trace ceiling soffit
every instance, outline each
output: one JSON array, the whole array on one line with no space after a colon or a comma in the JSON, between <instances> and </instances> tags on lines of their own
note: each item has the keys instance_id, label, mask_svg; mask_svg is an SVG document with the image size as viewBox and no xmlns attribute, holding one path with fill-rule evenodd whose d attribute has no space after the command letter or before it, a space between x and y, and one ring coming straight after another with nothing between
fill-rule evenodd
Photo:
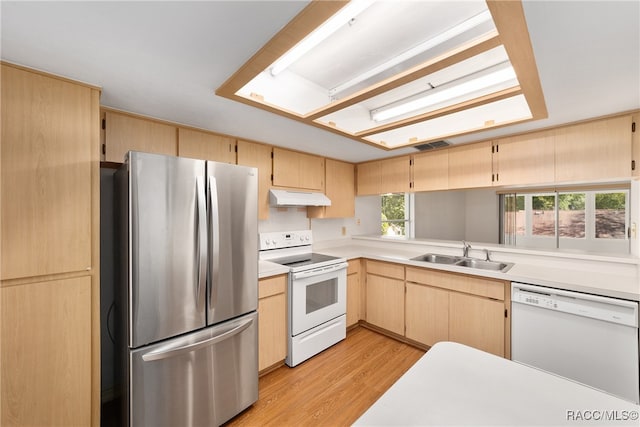
<instances>
[{"instance_id":1,"label":"ceiling soffit","mask_svg":"<svg viewBox=\"0 0 640 427\"><path fill-rule=\"evenodd\" d=\"M513 1L470 1L388 2L373 2L347 23L343 24L306 54L275 75L271 68L279 58L354 1L313 1L215 91L218 95L260 108L387 150L421 144L521 122L546 118L547 111L521 2Z\"/></svg>"}]
</instances>

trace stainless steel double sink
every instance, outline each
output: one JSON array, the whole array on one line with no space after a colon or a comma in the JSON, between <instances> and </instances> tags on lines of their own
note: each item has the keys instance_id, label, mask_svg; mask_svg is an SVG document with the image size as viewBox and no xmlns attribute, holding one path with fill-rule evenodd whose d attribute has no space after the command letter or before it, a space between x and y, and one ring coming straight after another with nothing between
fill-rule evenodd
<instances>
[{"instance_id":1,"label":"stainless steel double sink","mask_svg":"<svg viewBox=\"0 0 640 427\"><path fill-rule=\"evenodd\" d=\"M456 256L428 253L410 259L411 260L437 264L453 265L477 269L506 272L515 264L509 263L503 262L482 260L474 258Z\"/></svg>"}]
</instances>

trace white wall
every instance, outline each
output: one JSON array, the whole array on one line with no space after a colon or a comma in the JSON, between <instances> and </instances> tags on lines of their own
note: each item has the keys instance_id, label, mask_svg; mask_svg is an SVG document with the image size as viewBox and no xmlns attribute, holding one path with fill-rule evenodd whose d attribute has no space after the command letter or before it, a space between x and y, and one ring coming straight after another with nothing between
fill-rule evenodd
<instances>
[{"instance_id":1,"label":"white wall","mask_svg":"<svg viewBox=\"0 0 640 427\"><path fill-rule=\"evenodd\" d=\"M483 190L453 191L422 193L415 193L415 237L445 240L464 240L487 243L498 243L498 199L494 190ZM334 219L307 219L306 208L270 208L269 219L259 222L259 232L288 231L312 229L314 233L314 238L316 242L366 235L380 235L380 211L381 203L380 196L358 196L355 201L355 217Z\"/></svg>"},{"instance_id":2,"label":"white wall","mask_svg":"<svg viewBox=\"0 0 640 427\"><path fill-rule=\"evenodd\" d=\"M471 190L465 191L465 240L477 242L490 243L499 243L499 198L494 189L485 189L483 190Z\"/></svg>"},{"instance_id":3,"label":"white wall","mask_svg":"<svg viewBox=\"0 0 640 427\"><path fill-rule=\"evenodd\" d=\"M475 190L420 193L415 193L415 238L422 238L448 240L463 240L487 243L499 243L499 210L498 197L493 189L481 190Z\"/></svg>"},{"instance_id":4,"label":"white wall","mask_svg":"<svg viewBox=\"0 0 640 427\"><path fill-rule=\"evenodd\" d=\"M365 197L356 197L355 204L355 216L351 218L323 219L307 219L306 208L270 208L269 219L259 221L259 232L291 231L312 229L314 234L314 241L333 240L343 238L349 238L353 235L368 235L380 233L380 196L369 196Z\"/></svg>"},{"instance_id":5,"label":"white wall","mask_svg":"<svg viewBox=\"0 0 640 427\"><path fill-rule=\"evenodd\" d=\"M423 238L447 240L461 240L465 239L465 192L461 191L445 191L441 192L415 193L415 238Z\"/></svg>"}]
</instances>

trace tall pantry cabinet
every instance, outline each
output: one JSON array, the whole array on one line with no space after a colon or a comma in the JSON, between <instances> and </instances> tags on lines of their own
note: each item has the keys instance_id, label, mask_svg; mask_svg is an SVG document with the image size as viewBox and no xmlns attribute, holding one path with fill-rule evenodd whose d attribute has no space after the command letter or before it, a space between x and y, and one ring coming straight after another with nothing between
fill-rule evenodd
<instances>
[{"instance_id":1,"label":"tall pantry cabinet","mask_svg":"<svg viewBox=\"0 0 640 427\"><path fill-rule=\"evenodd\" d=\"M0 425L99 425L100 382L99 359L99 89L10 64L2 63L1 85L0 232Z\"/></svg>"}]
</instances>

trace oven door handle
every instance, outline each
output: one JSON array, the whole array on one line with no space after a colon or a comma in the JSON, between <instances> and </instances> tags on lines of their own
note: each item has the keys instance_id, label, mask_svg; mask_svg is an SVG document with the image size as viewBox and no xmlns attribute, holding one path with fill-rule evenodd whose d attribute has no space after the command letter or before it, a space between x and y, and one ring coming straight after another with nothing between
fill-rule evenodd
<instances>
[{"instance_id":1,"label":"oven door handle","mask_svg":"<svg viewBox=\"0 0 640 427\"><path fill-rule=\"evenodd\" d=\"M347 262L342 262L344 263L335 264L320 268L299 272L293 274L293 279L295 280L317 276L326 274L334 272L340 270L345 269L349 266Z\"/></svg>"}]
</instances>

